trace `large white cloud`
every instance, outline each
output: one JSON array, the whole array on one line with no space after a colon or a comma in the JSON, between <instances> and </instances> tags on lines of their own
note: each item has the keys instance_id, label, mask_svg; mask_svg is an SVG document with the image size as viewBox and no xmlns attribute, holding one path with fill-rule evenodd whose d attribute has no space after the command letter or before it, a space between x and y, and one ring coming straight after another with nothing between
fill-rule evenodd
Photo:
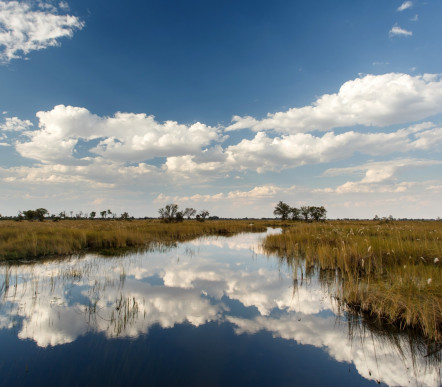
<instances>
[{"instance_id":1,"label":"large white cloud","mask_svg":"<svg viewBox=\"0 0 442 387\"><path fill-rule=\"evenodd\" d=\"M260 120L253 117L246 117L234 116L232 124L226 130L235 130L248 128L254 131L273 130L283 133L307 132L317 130L327 131L333 128L359 125L370 126L385 126L416 121L442 112L442 81L440 75L428 74L414 76L400 73L388 73L381 75L366 75L356 79L345 82L341 87L338 93L321 95L312 105L296 108L292 108L287 111L268 114L266 118Z\"/></svg>"},{"instance_id":2,"label":"large white cloud","mask_svg":"<svg viewBox=\"0 0 442 387\"><path fill-rule=\"evenodd\" d=\"M143 114L125 113L117 112L113 117L101 117L91 113L86 108L58 105L50 111L36 113L39 120L39 130L25 132L28 140L16 143L16 149L22 156L36 159L44 163L71 163L75 160L74 151L80 140L87 141L99 139L99 143L90 151L107 159L122 162L138 162L156 157L163 157L200 152L202 147L220 139L219 129L202 124L198 122L190 125L180 124L174 121L157 122L154 117Z\"/></svg>"},{"instance_id":3,"label":"large white cloud","mask_svg":"<svg viewBox=\"0 0 442 387\"><path fill-rule=\"evenodd\" d=\"M358 181L349 181L337 187L335 191L339 193L360 192L405 192L409 188L416 184L408 182L397 182L397 176L400 172L418 168L423 168L436 165L441 165L442 161L438 160L432 160L407 158L405 159L397 159L388 161L372 162L366 163L358 166L339 168L332 168L325 171L324 176L350 175L355 174L359 175L363 173L363 178Z\"/></svg>"},{"instance_id":4,"label":"large white cloud","mask_svg":"<svg viewBox=\"0 0 442 387\"><path fill-rule=\"evenodd\" d=\"M77 17L72 15L60 14L59 9L51 3L42 1L37 3L18 1L0 1L0 62L6 63L13 59L22 58L31 51L40 50L51 46L55 46L59 44L59 39L65 37L72 37L74 31L83 27L84 23ZM66 3L60 3L60 11L65 8Z\"/></svg>"},{"instance_id":5,"label":"large white cloud","mask_svg":"<svg viewBox=\"0 0 442 387\"><path fill-rule=\"evenodd\" d=\"M238 143L224 147L220 144L224 140L222 128L209 126L202 123L184 124L173 121L158 122L152 115L119 112L110 117L99 116L82 107L58 105L51 110L38 112L38 130L22 130L31 123L16 117L7 120L3 126L5 130L21 129L21 137L14 145L20 155L40 162L32 167L9 168L10 179L31 181L30 177L38 175L46 176L50 173L51 181L70 177L93 180L98 174L98 181L103 181L105 176L116 176L115 181L106 183L118 184L119 180L127 182L128 177L135 179L154 174L167 176L176 183L197 178L201 181L217 178L227 178L234 174L253 170L259 172L279 170L310 164L325 163L352 157L356 152L373 156L384 156L392 153L439 149L442 144L442 129L431 123L425 123L394 131L363 133L352 130L338 134L330 131L321 136L310 133L292 133L270 136L263 130L272 128L288 132L307 131L316 128L324 129L336 126L354 125L358 123L380 125L431 114L442 110L442 82L438 76L425 75L414 77L404 74L386 74L382 76L368 76L345 83L338 94L322 96L313 106L290 110L285 113L277 113L263 120L240 118L226 130L242 127L244 122L254 130L260 130L253 139L243 139ZM144 162L162 156L162 166L153 167ZM89 153L80 154L77 150L85 144ZM104 168L102 173L96 173L100 168Z\"/></svg>"},{"instance_id":6,"label":"large white cloud","mask_svg":"<svg viewBox=\"0 0 442 387\"><path fill-rule=\"evenodd\" d=\"M374 156L384 156L388 154L439 150L442 144L442 129L431 123L426 123L390 132L363 133L350 131L339 134L328 132L321 136L305 133L301 133L272 137L263 132L258 132L252 140L244 139L237 144L223 148L219 144L210 147L211 141L222 141L221 130L198 123L188 126L174 122L158 123L153 117L142 114L117 113L114 117L100 117L90 113L87 109L60 105L48 112L39 112L39 130L26 131L15 145L17 151L23 156L40 160L36 165L0 169L0 176L7 181L21 181L42 183L95 182L118 186L145 181L148 175L150 184L169 181L179 184L198 178L199 182L216 179L222 179L248 171L266 172L297 167L302 165L324 163L349 158L358 153ZM86 156L79 158L75 157L75 150L80 140L87 141L94 139L100 143L90 150L96 157ZM251 192L241 191L228 193L229 199L269 195L270 185L264 185L266 192L261 189ZM182 198L188 201L210 201L223 198L223 193L216 197L198 194ZM140 161L150 159L162 155L165 159L163 166L155 166Z\"/></svg>"},{"instance_id":7,"label":"large white cloud","mask_svg":"<svg viewBox=\"0 0 442 387\"><path fill-rule=\"evenodd\" d=\"M168 172L185 175L192 174L207 175L208 172L222 175L231 171L254 170L261 172L291 168L303 165L323 163L349 158L357 152L373 156L381 156L398 152L403 153L418 150L438 150L442 144L442 128L437 127L430 123L426 123L391 132L384 132L362 133L354 131L350 131L339 134L328 132L321 136L316 136L309 133L299 133L272 137L263 132L258 132L252 140L244 139L237 144L229 146L221 153L217 152L218 159L214 161L206 161L192 155L179 156L167 159L166 166Z\"/></svg>"}]
</instances>

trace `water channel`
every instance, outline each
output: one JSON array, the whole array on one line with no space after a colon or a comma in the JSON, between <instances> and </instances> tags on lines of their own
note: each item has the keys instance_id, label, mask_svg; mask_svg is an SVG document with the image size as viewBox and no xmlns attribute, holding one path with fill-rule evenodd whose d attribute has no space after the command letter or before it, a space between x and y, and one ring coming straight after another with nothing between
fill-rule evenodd
<instances>
[{"instance_id":1,"label":"water channel","mask_svg":"<svg viewBox=\"0 0 442 387\"><path fill-rule=\"evenodd\" d=\"M101 257L93 254L39 263L0 266L0 385L226 385L310 385L405 385L439 386L441 382L441 363L439 354L432 355L419 339L393 329L383 329L360 316L349 314L334 298L317 273L301 279L294 276L293 268L274 256L264 254L259 245L266 233L248 233L229 237L207 237L180 244L175 247L135 253L120 257ZM268 229L267 233L280 231Z\"/></svg>"}]
</instances>

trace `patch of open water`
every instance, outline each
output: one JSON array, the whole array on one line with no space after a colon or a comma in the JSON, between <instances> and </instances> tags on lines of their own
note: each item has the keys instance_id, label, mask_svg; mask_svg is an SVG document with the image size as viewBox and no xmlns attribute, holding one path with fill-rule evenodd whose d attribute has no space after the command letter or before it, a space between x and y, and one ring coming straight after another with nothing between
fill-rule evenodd
<instances>
[{"instance_id":1,"label":"patch of open water","mask_svg":"<svg viewBox=\"0 0 442 387\"><path fill-rule=\"evenodd\" d=\"M406 334L375 329L358 317L348 315L337 303L316 274L301 282L294 280L293 270L276 257L264 255L259 243L266 233L248 233L229 237L207 237L181 244L177 248L110 258L91 255L76 258L15 266L0 265L0 385L6 385L237 385L372 385L377 384L439 386L441 381L440 357L428 357L422 347Z\"/></svg>"}]
</instances>

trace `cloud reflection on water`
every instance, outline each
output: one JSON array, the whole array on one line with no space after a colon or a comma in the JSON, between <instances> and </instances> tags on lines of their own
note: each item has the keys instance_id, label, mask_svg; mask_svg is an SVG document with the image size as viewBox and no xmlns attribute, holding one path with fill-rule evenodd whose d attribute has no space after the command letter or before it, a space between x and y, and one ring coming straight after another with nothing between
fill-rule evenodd
<instances>
[{"instance_id":1,"label":"cloud reflection on water","mask_svg":"<svg viewBox=\"0 0 442 387\"><path fill-rule=\"evenodd\" d=\"M263 255L258 242L264 234L242 234L228 238L204 238L186 243L165 252L151 252L116 258L104 258L91 255L67 260L0 268L1 278L0 329L17 329L19 339L32 339L40 347L55 346L72 342L89 332L101 333L109 337L137 337L148 332L154 324L168 329L178 324L187 323L197 327L212 321L232 324L237 334L253 334L262 330L271 332L273 336L324 349L335 361L353 363L362 377L372 380L380 380L389 385L437 385L440 381L440 365L431 365L422 357L403 349L409 348L405 335L398 335L398 347L388 344L381 335L367 329L357 330L357 338L350 339L349 328L342 316L337 315L339 307L316 278L295 287L291 269L280 264L276 258ZM233 311L230 306L231 301L238 301L243 309ZM254 310L253 317L246 317L245 310Z\"/></svg>"}]
</instances>

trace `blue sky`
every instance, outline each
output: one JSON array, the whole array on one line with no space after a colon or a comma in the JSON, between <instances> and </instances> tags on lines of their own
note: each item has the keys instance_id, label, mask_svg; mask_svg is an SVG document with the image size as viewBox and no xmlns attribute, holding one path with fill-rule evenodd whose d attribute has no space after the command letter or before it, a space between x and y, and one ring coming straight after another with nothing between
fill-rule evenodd
<instances>
[{"instance_id":1,"label":"blue sky","mask_svg":"<svg viewBox=\"0 0 442 387\"><path fill-rule=\"evenodd\" d=\"M331 218L385 216L427 218L442 216L441 194L442 188L442 83L441 70L442 2L434 1L361 0L357 1L158 1L43 1L0 1L0 214L11 215L28 208L45 207L52 213L111 210L118 214L126 211L135 216L156 216L158 208L173 201L183 207L204 208L218 216L272 216L274 206L280 199L294 206L325 205Z\"/></svg>"}]
</instances>

